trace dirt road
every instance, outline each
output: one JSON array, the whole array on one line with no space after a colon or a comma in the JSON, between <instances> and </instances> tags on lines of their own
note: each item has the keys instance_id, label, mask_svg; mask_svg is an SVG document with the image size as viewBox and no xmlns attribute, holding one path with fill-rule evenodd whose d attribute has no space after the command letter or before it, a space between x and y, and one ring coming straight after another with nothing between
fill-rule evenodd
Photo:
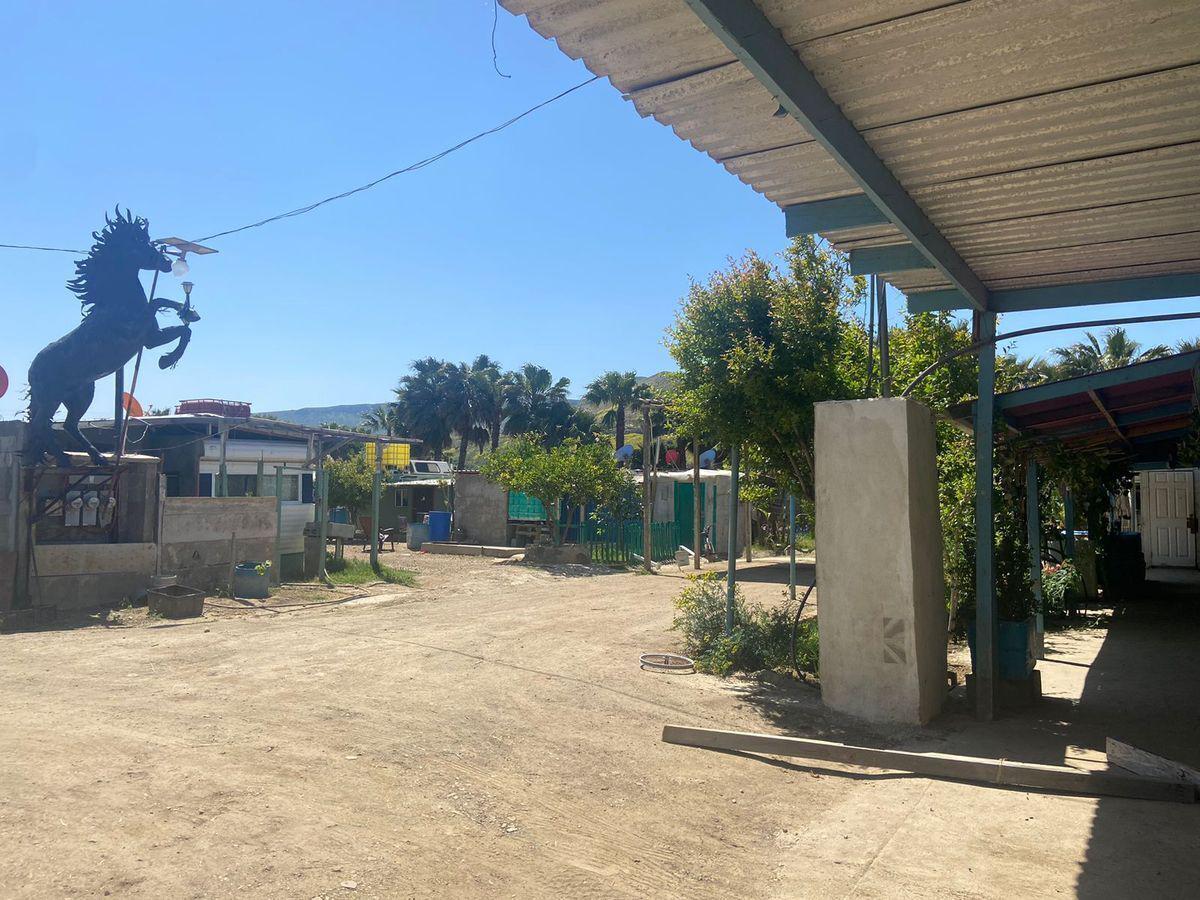
<instances>
[{"instance_id":1,"label":"dirt road","mask_svg":"<svg viewBox=\"0 0 1200 900\"><path fill-rule=\"evenodd\" d=\"M674 647L670 599L682 585L678 578L615 574L575 577L483 560L399 553L386 562L419 568L421 584L337 607L233 614L185 624L151 622L0 635L0 892L6 896L249 897L728 897L889 895L889 888L931 896L929 860L952 868L952 896L1034 895L1069 890L1087 835L1088 801L922 782L839 777L794 765L664 745L658 737L665 722L756 730L790 728L813 736L884 744L906 736L855 729L823 712L812 687L640 672L638 653ZM990 817L961 866L954 862L957 843L981 809ZM781 587L762 578L747 588L756 599L775 600ZM968 874L972 859L1000 880L981 883ZM915 822L940 834L931 845Z\"/></svg>"}]
</instances>

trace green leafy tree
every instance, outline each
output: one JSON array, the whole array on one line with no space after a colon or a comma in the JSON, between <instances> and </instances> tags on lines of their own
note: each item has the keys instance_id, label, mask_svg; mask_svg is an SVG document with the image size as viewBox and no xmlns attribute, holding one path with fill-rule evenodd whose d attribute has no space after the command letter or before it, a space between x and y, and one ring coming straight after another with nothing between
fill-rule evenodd
<instances>
[{"instance_id":1,"label":"green leafy tree","mask_svg":"<svg viewBox=\"0 0 1200 900\"><path fill-rule=\"evenodd\" d=\"M355 516L370 509L373 481L373 466L367 461L366 454L359 447L356 452L341 458L327 457L323 463L329 480L329 502L331 506L343 506L349 508Z\"/></svg>"},{"instance_id":2,"label":"green leafy tree","mask_svg":"<svg viewBox=\"0 0 1200 900\"><path fill-rule=\"evenodd\" d=\"M667 345L679 369L670 401L672 419L687 433L710 433L727 446L739 444L754 446L761 465L782 490L791 490L810 504L813 497L813 423L815 402L861 396L866 366L866 338L851 311L865 296L865 279L850 276L845 256L820 247L812 237L798 237L784 254L785 270L781 272L753 253L712 275L706 283L694 283L667 337Z\"/></svg>"},{"instance_id":3,"label":"green leafy tree","mask_svg":"<svg viewBox=\"0 0 1200 900\"><path fill-rule=\"evenodd\" d=\"M593 503L604 510L616 510L628 496L630 481L628 474L617 467L610 448L601 443L583 444L576 438L568 438L556 446L548 448L543 445L540 434L517 435L488 456L481 468L485 477L509 491L517 491L536 498L543 504L554 544L561 545L563 538L557 513L561 502L565 507L569 522L584 504Z\"/></svg>"},{"instance_id":4,"label":"green leafy tree","mask_svg":"<svg viewBox=\"0 0 1200 900\"><path fill-rule=\"evenodd\" d=\"M605 425L614 427L615 445L618 449L626 444L626 413L639 408L648 395L648 388L638 380L636 371L620 372L614 370L606 372L588 385L583 399L594 405L606 408L601 422Z\"/></svg>"},{"instance_id":5,"label":"green leafy tree","mask_svg":"<svg viewBox=\"0 0 1200 900\"><path fill-rule=\"evenodd\" d=\"M361 426L367 429L371 434L380 434L390 437L399 436L405 431L400 408L394 403L380 405L361 415Z\"/></svg>"},{"instance_id":6,"label":"green leafy tree","mask_svg":"<svg viewBox=\"0 0 1200 900\"><path fill-rule=\"evenodd\" d=\"M1089 331L1085 333L1086 340L1064 347L1056 348L1051 351L1055 358L1054 373L1057 378L1067 378L1099 372L1169 355L1173 352L1168 346L1160 344L1146 348L1139 342L1130 338L1124 328L1114 327L1104 332L1102 341Z\"/></svg>"}]
</instances>

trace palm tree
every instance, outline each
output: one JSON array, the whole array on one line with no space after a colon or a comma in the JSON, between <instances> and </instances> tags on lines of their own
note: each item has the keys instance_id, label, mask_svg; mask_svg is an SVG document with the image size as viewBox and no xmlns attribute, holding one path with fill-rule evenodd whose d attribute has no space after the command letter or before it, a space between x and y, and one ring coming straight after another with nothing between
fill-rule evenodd
<instances>
[{"instance_id":1,"label":"palm tree","mask_svg":"<svg viewBox=\"0 0 1200 900\"><path fill-rule=\"evenodd\" d=\"M361 414L361 425L369 429L371 433L382 434L388 437L398 436L403 429L401 416L395 403L377 405L373 410Z\"/></svg>"},{"instance_id":2,"label":"palm tree","mask_svg":"<svg viewBox=\"0 0 1200 900\"><path fill-rule=\"evenodd\" d=\"M566 396L570 383L568 378L554 379L548 370L535 364L527 363L513 373L504 395L504 412L508 419L507 430L511 433L537 432L545 434L555 417L563 411L563 407L571 408Z\"/></svg>"},{"instance_id":3,"label":"palm tree","mask_svg":"<svg viewBox=\"0 0 1200 900\"><path fill-rule=\"evenodd\" d=\"M505 392L511 379L511 373L503 373L498 363L485 354L481 354L470 364L478 385L477 396L479 420L478 424L487 429L492 450L497 449L499 445L505 416L504 403Z\"/></svg>"},{"instance_id":4,"label":"palm tree","mask_svg":"<svg viewBox=\"0 0 1200 900\"><path fill-rule=\"evenodd\" d=\"M625 445L626 411L638 409L647 395L645 385L639 382L636 372L631 371L627 372L608 371L588 385L584 398L588 402L598 406L608 406L602 421L605 425L613 424L615 428L615 447L619 448Z\"/></svg>"},{"instance_id":5,"label":"palm tree","mask_svg":"<svg viewBox=\"0 0 1200 900\"><path fill-rule=\"evenodd\" d=\"M394 391L397 397L395 404L401 417L414 437L420 438L427 452L435 459L442 460L446 447L451 444L454 430L450 417L447 396L450 364L443 360L427 357L412 362L412 373L403 377Z\"/></svg>"},{"instance_id":6,"label":"palm tree","mask_svg":"<svg viewBox=\"0 0 1200 900\"><path fill-rule=\"evenodd\" d=\"M1194 338L1192 339L1185 339L1178 342L1175 350L1179 353L1192 352L1200 350L1200 338Z\"/></svg>"},{"instance_id":7,"label":"palm tree","mask_svg":"<svg viewBox=\"0 0 1200 900\"><path fill-rule=\"evenodd\" d=\"M1143 350L1140 342L1130 339L1124 328L1114 326L1104 333L1102 342L1090 332L1085 333L1086 340L1066 347L1055 348L1051 352L1057 359L1053 369L1057 378L1068 378L1126 366L1134 363L1170 355L1172 351L1166 345L1158 344Z\"/></svg>"}]
</instances>

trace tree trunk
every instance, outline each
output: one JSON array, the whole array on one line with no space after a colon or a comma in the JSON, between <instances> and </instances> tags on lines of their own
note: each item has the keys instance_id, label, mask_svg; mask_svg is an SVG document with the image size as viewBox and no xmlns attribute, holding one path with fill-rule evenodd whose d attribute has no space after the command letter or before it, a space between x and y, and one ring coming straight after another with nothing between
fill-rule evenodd
<instances>
[{"instance_id":1,"label":"tree trunk","mask_svg":"<svg viewBox=\"0 0 1200 900\"><path fill-rule=\"evenodd\" d=\"M493 421L490 428L491 438L491 449L494 451L498 449L501 437L502 423L502 419L498 416Z\"/></svg>"},{"instance_id":2,"label":"tree trunk","mask_svg":"<svg viewBox=\"0 0 1200 900\"><path fill-rule=\"evenodd\" d=\"M625 409L624 405L618 404L616 408L615 429L616 450L625 445Z\"/></svg>"},{"instance_id":3,"label":"tree trunk","mask_svg":"<svg viewBox=\"0 0 1200 900\"><path fill-rule=\"evenodd\" d=\"M457 469L460 471L465 468L469 439L468 434L463 433L460 438Z\"/></svg>"}]
</instances>

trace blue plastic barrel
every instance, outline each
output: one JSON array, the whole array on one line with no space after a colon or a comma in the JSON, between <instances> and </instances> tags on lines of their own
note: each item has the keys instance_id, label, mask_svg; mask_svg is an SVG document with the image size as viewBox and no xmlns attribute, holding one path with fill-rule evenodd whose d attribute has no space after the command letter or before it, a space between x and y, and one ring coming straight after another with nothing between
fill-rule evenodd
<instances>
[{"instance_id":1,"label":"blue plastic barrel","mask_svg":"<svg viewBox=\"0 0 1200 900\"><path fill-rule=\"evenodd\" d=\"M434 542L443 541L448 541L450 537L450 533L451 517L449 512L441 511L427 513L426 520L429 526L429 540Z\"/></svg>"}]
</instances>

